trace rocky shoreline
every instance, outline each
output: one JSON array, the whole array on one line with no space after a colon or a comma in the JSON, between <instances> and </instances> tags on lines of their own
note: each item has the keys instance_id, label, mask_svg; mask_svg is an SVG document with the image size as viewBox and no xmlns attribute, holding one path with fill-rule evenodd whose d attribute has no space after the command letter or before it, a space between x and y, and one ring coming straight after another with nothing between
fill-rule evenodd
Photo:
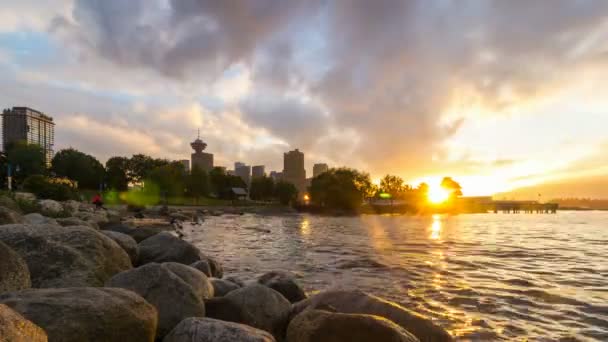
<instances>
[{"instance_id":1,"label":"rocky shoreline","mask_svg":"<svg viewBox=\"0 0 608 342\"><path fill-rule=\"evenodd\" d=\"M179 342L242 341L328 342L332 341L452 341L451 335L430 320L398 305L360 291L334 289L309 295L300 287L294 275L284 269L271 272L246 282L224 273L221 262L201 252L193 245L181 239L181 222L201 220L208 215L220 215L227 211L181 210L160 207L134 212L123 210L96 210L90 205L72 201L62 203L48 200L38 200L29 194L16 194L14 199L4 196L0 200L0 342L27 342L50 341L72 342L89 341ZM29 201L28 208L35 206L40 212L23 214L20 206Z\"/></svg>"}]
</instances>

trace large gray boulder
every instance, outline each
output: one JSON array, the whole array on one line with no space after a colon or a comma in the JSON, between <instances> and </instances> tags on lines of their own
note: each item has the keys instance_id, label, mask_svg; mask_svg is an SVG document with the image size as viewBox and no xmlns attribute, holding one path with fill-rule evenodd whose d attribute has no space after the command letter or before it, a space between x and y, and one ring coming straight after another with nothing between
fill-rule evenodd
<instances>
[{"instance_id":1,"label":"large gray boulder","mask_svg":"<svg viewBox=\"0 0 608 342\"><path fill-rule=\"evenodd\" d=\"M181 322L164 338L163 342L223 342L227 341L250 342L276 342L272 335L264 331L246 325L207 318L187 318Z\"/></svg>"},{"instance_id":2,"label":"large gray boulder","mask_svg":"<svg viewBox=\"0 0 608 342\"><path fill-rule=\"evenodd\" d=\"M213 297L213 288L206 276L199 271L188 266L176 263L151 263L116 275L107 282L106 287L118 287L130 290L139 294L156 307L159 314L159 321L157 335L160 339L172 330L182 320L189 317L205 317L205 311L204 300Z\"/></svg>"},{"instance_id":3,"label":"large gray boulder","mask_svg":"<svg viewBox=\"0 0 608 342\"><path fill-rule=\"evenodd\" d=\"M74 214L74 216L88 222L93 222L99 225L104 224L109 222L106 212L103 210L96 210L92 212L86 211L80 211Z\"/></svg>"},{"instance_id":4,"label":"large gray boulder","mask_svg":"<svg viewBox=\"0 0 608 342\"><path fill-rule=\"evenodd\" d=\"M116 242L120 247L124 249L127 254L128 254L133 265L137 263L139 252L138 245L136 241L130 236L125 234L113 231L99 231L103 234L107 236Z\"/></svg>"},{"instance_id":5,"label":"large gray boulder","mask_svg":"<svg viewBox=\"0 0 608 342\"><path fill-rule=\"evenodd\" d=\"M68 217L64 218L59 218L55 219L58 224L65 227L70 226L88 226L96 230L99 230L99 226L94 222L85 221L81 219L74 217Z\"/></svg>"},{"instance_id":6,"label":"large gray boulder","mask_svg":"<svg viewBox=\"0 0 608 342\"><path fill-rule=\"evenodd\" d=\"M294 305L293 313L296 314L306 309L312 309L326 307L330 307L341 313L374 315L386 318L397 324L415 336L421 341L426 342L431 342L452 341L452 338L448 332L430 320L419 314L404 308L396 304L368 294L358 290L330 290L318 294L306 300L300 302Z\"/></svg>"},{"instance_id":7,"label":"large gray boulder","mask_svg":"<svg viewBox=\"0 0 608 342\"><path fill-rule=\"evenodd\" d=\"M166 232L169 228L168 227L150 226L145 226L136 228L124 223L108 223L100 225L103 230L107 230L119 232L130 236L135 239L138 243L146 239L162 232Z\"/></svg>"},{"instance_id":8,"label":"large gray boulder","mask_svg":"<svg viewBox=\"0 0 608 342\"><path fill-rule=\"evenodd\" d=\"M32 289L0 295L0 303L5 304L45 330L48 335L50 341L73 342L91 341L102 342L127 341L134 342L154 342L157 323L157 313L154 307L137 294L123 289L109 288L86 288L77 288Z\"/></svg>"},{"instance_id":9,"label":"large gray boulder","mask_svg":"<svg viewBox=\"0 0 608 342\"><path fill-rule=\"evenodd\" d=\"M269 287L280 293L293 304L307 298L306 294L296 281L294 275L287 272L275 271L264 274L257 279L257 282L261 284Z\"/></svg>"},{"instance_id":10,"label":"large gray boulder","mask_svg":"<svg viewBox=\"0 0 608 342\"><path fill-rule=\"evenodd\" d=\"M219 262L215 259L209 256L200 253L199 256L202 259L189 265L195 268L206 274L206 275L210 277L223 278L223 268Z\"/></svg>"},{"instance_id":11,"label":"large gray boulder","mask_svg":"<svg viewBox=\"0 0 608 342\"><path fill-rule=\"evenodd\" d=\"M232 291L239 289L241 286L233 282L227 280L215 278L210 278L211 283L214 289L214 296L217 297L222 297L226 295Z\"/></svg>"},{"instance_id":12,"label":"large gray boulder","mask_svg":"<svg viewBox=\"0 0 608 342\"><path fill-rule=\"evenodd\" d=\"M65 214L64 209L62 204L56 201L48 199L38 201L41 213L46 216L55 217L61 216Z\"/></svg>"},{"instance_id":13,"label":"large gray boulder","mask_svg":"<svg viewBox=\"0 0 608 342\"><path fill-rule=\"evenodd\" d=\"M81 204L80 202L73 200L69 200L62 203L63 208L64 212L70 215L74 215L75 214L79 211Z\"/></svg>"},{"instance_id":14,"label":"large gray boulder","mask_svg":"<svg viewBox=\"0 0 608 342\"><path fill-rule=\"evenodd\" d=\"M66 227L46 224L48 225L8 225L0 226L0 239L20 255L27 263L31 276L32 286L38 288L90 286L102 286L113 275L132 268L131 262L126 252L111 239L89 227L79 226Z\"/></svg>"},{"instance_id":15,"label":"large gray boulder","mask_svg":"<svg viewBox=\"0 0 608 342\"><path fill-rule=\"evenodd\" d=\"M31 286L30 273L27 265L23 258L8 246L0 241L0 293L20 290L30 288Z\"/></svg>"},{"instance_id":16,"label":"large gray boulder","mask_svg":"<svg viewBox=\"0 0 608 342\"><path fill-rule=\"evenodd\" d=\"M0 225L11 224L24 223L24 219L20 213L12 209L5 207L0 206Z\"/></svg>"},{"instance_id":17,"label":"large gray boulder","mask_svg":"<svg viewBox=\"0 0 608 342\"><path fill-rule=\"evenodd\" d=\"M23 222L27 224L38 225L48 225L46 224L58 225L57 221L55 219L44 216L42 214L38 213L31 213L23 216Z\"/></svg>"},{"instance_id":18,"label":"large gray boulder","mask_svg":"<svg viewBox=\"0 0 608 342\"><path fill-rule=\"evenodd\" d=\"M206 302L209 303L208 308L207 316L213 318L245 324L271 333L278 340L283 340L291 308L291 304L279 293L263 285L254 284L250 286L245 287L232 291L225 296L220 298L215 298Z\"/></svg>"},{"instance_id":19,"label":"large gray boulder","mask_svg":"<svg viewBox=\"0 0 608 342\"><path fill-rule=\"evenodd\" d=\"M0 304L0 341L5 342L47 342L48 338L45 331L4 304Z\"/></svg>"},{"instance_id":20,"label":"large gray boulder","mask_svg":"<svg viewBox=\"0 0 608 342\"><path fill-rule=\"evenodd\" d=\"M161 232L139 243L139 264L142 265L148 263L155 262L159 263L166 262L175 262L187 265L189 265L197 261L201 260L201 252L195 246L188 242L182 240L167 232Z\"/></svg>"},{"instance_id":21,"label":"large gray boulder","mask_svg":"<svg viewBox=\"0 0 608 342\"><path fill-rule=\"evenodd\" d=\"M379 341L386 342L419 342L417 338L398 325L391 321L378 316L357 314L349 314L335 313L318 310L306 310L295 317L289 324L287 331L287 342L338 342L342 341L357 342Z\"/></svg>"}]
</instances>

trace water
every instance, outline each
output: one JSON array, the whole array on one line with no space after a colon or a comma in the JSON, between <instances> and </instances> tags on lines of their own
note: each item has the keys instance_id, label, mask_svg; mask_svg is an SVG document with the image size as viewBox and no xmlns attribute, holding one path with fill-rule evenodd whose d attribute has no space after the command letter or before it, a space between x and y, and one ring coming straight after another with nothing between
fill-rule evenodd
<instances>
[{"instance_id":1,"label":"water","mask_svg":"<svg viewBox=\"0 0 608 342\"><path fill-rule=\"evenodd\" d=\"M187 227L186 237L201 249L222 261L226 273L246 279L270 270L291 270L301 275L300 281L307 291L317 291L336 286L361 289L396 302L430 317L457 337L467 340L519 340L608 341L608 212L560 212L556 214L490 214L420 217L396 216L328 217L310 215L272 216L251 215L210 217L200 226Z\"/></svg>"}]
</instances>

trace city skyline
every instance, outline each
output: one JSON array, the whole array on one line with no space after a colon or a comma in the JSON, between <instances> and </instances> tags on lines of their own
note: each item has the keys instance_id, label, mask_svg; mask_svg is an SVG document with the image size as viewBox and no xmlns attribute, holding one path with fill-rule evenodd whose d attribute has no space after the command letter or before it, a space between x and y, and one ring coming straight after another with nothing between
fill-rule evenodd
<instances>
[{"instance_id":1,"label":"city skyline","mask_svg":"<svg viewBox=\"0 0 608 342\"><path fill-rule=\"evenodd\" d=\"M311 176L313 163L352 167L369 172L375 180L386 174L399 175L409 183L435 181L448 174L461 182L466 195L485 195L532 187L570 197L608 198L608 142L604 129L608 122L603 83L608 71L601 47L608 34L604 16L608 9L606 1L556 1L549 18L543 1L512 2L500 1L406 1L393 3L298 1L276 3L268 0L211 5L205 2L149 1L122 1L50 0L43 3L25 0L3 5L0 12L0 71L5 76L0 82L0 102L5 107L28 105L52 116L57 124L55 150L75 146L105 161L109 156L139 153L176 160L187 159L195 127L201 127L201 136L213 149L216 165L228 165L237 160L266 166L266 171L282 171L280 154L298 148L307 153L306 173ZM195 25L203 19L213 25Z\"/></svg>"}]
</instances>

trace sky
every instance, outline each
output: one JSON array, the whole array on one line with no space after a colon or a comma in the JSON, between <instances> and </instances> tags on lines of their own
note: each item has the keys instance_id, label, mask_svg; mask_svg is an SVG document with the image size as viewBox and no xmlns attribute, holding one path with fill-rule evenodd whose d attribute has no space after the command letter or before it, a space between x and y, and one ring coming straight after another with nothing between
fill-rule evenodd
<instances>
[{"instance_id":1,"label":"sky","mask_svg":"<svg viewBox=\"0 0 608 342\"><path fill-rule=\"evenodd\" d=\"M235 161L266 165L266 171L282 169L282 153L297 148L304 152L308 175L316 162L368 171L375 180L386 174L399 175L414 185L421 181L437 182L442 176L451 176L462 183L465 195L483 195L552 183L556 195L608 198L608 111L608 1L600 0L414 0L338 1L316 0L127 0L0 0L0 107L29 106L53 116L56 123L56 149L75 147L104 161L110 156L143 153L169 159L188 159L198 128L217 164L231 167Z\"/></svg>"}]
</instances>

